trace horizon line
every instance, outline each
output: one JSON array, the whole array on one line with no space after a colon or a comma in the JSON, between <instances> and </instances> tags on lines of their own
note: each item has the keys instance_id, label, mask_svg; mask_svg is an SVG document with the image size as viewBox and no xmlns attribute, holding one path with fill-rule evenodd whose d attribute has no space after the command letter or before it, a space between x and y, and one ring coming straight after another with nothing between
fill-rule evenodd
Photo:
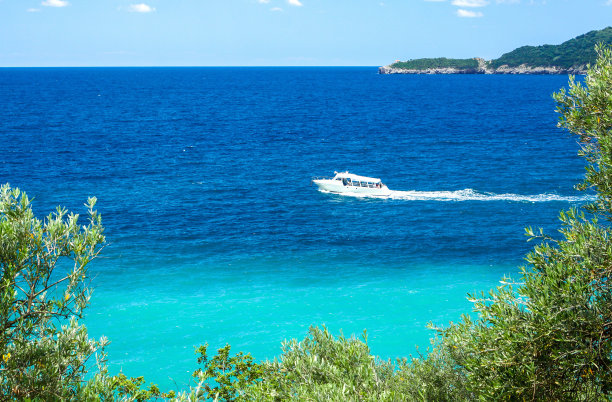
<instances>
[{"instance_id":1,"label":"horizon line","mask_svg":"<svg viewBox=\"0 0 612 402\"><path fill-rule=\"evenodd\" d=\"M50 65L48 66L0 66L0 69L9 68L335 68L350 67L365 68L377 68L381 66L377 65L85 65L81 66L75 65Z\"/></svg>"}]
</instances>

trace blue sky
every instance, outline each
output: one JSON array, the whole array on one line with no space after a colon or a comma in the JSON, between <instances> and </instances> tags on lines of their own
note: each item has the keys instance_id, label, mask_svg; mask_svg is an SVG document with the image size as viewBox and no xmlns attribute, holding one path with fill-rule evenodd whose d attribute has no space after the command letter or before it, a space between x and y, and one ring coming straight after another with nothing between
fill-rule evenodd
<instances>
[{"instance_id":1,"label":"blue sky","mask_svg":"<svg viewBox=\"0 0 612 402\"><path fill-rule=\"evenodd\" d=\"M400 60L425 57L495 58L522 45L557 44L588 31L612 25L612 0L132 0L0 0L0 66L348 66L377 66Z\"/></svg>"}]
</instances>

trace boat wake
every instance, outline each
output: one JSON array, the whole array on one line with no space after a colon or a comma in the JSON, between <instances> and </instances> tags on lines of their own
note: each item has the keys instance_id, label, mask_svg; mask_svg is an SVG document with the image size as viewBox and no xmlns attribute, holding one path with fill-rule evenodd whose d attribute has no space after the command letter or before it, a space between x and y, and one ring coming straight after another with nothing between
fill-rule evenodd
<instances>
[{"instance_id":1,"label":"boat wake","mask_svg":"<svg viewBox=\"0 0 612 402\"><path fill-rule=\"evenodd\" d=\"M568 196L551 193L547 193L534 195L525 195L508 193L500 194L481 192L471 189L453 191L391 191L391 195L384 197L377 196L373 197L368 195L352 193L335 193L333 194L362 198L383 198L396 200L419 201L500 201L523 202L583 202L594 201L596 197L587 195L579 196Z\"/></svg>"}]
</instances>

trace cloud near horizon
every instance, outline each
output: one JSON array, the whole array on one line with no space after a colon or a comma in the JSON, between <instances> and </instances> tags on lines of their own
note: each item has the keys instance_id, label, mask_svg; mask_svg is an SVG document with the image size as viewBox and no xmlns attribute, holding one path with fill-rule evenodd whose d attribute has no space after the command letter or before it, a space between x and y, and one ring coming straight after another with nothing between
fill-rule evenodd
<instances>
[{"instance_id":1,"label":"cloud near horizon","mask_svg":"<svg viewBox=\"0 0 612 402\"><path fill-rule=\"evenodd\" d=\"M138 4L133 4L129 6L128 11L132 12L143 13L148 13L153 12L156 10L155 9L144 3L140 3Z\"/></svg>"},{"instance_id":2,"label":"cloud near horizon","mask_svg":"<svg viewBox=\"0 0 612 402\"><path fill-rule=\"evenodd\" d=\"M461 9L458 9L456 13L458 17L465 18L476 18L483 17L483 13L482 12L478 12Z\"/></svg>"},{"instance_id":3,"label":"cloud near horizon","mask_svg":"<svg viewBox=\"0 0 612 402\"><path fill-rule=\"evenodd\" d=\"M486 0L453 0L451 4L458 7L468 7L472 8L481 7L487 6L490 3Z\"/></svg>"},{"instance_id":4,"label":"cloud near horizon","mask_svg":"<svg viewBox=\"0 0 612 402\"><path fill-rule=\"evenodd\" d=\"M69 2L64 0L46 0L42 2L41 5L48 7L65 7L69 5Z\"/></svg>"},{"instance_id":5,"label":"cloud near horizon","mask_svg":"<svg viewBox=\"0 0 612 402\"><path fill-rule=\"evenodd\" d=\"M457 7L461 7L454 12L458 17L465 18L477 18L484 16L483 12L466 10L465 8L476 8L485 7L489 5L492 0L450 0L450 5ZM515 3L520 2L520 0L494 0L498 3ZM440 3L445 2L448 0L424 0L425 2Z\"/></svg>"},{"instance_id":6,"label":"cloud near horizon","mask_svg":"<svg viewBox=\"0 0 612 402\"><path fill-rule=\"evenodd\" d=\"M286 0L286 3L291 6L298 7L302 7L303 3L299 0ZM270 7L270 11L277 12L282 12L283 8L276 6L271 8ZM270 4L272 0L257 0L258 3L263 4Z\"/></svg>"}]
</instances>

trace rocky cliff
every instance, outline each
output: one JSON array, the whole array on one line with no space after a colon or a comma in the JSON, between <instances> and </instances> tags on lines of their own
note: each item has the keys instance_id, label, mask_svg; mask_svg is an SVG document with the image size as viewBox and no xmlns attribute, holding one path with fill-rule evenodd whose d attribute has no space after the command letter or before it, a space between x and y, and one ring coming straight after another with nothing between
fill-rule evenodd
<instances>
[{"instance_id":1,"label":"rocky cliff","mask_svg":"<svg viewBox=\"0 0 612 402\"><path fill-rule=\"evenodd\" d=\"M379 67L379 74L537 74L541 75L552 74L564 74L581 75L586 73L586 65L577 67L565 68L554 66L547 66L549 67L539 66L534 67L526 64L522 64L518 66L511 67L507 65L502 65L496 68L489 67L490 63L480 58L475 58L478 62L478 68L468 68L464 69L458 68L440 68L412 69L396 68L391 65Z\"/></svg>"}]
</instances>

